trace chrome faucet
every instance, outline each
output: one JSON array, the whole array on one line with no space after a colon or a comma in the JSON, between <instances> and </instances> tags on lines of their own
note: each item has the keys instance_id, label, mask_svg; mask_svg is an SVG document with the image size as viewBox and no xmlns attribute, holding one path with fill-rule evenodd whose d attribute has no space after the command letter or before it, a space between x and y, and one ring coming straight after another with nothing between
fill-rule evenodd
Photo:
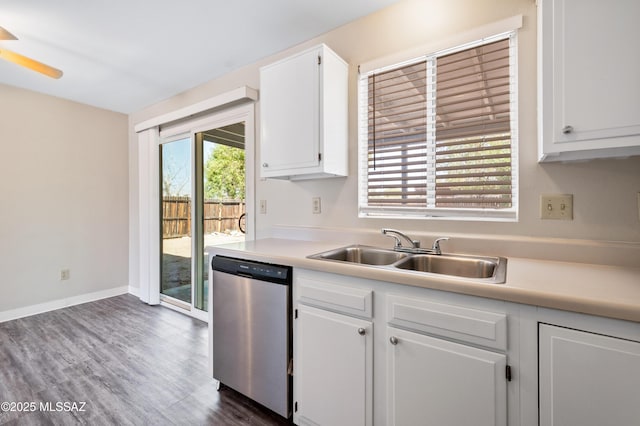
<instances>
[{"instance_id":1,"label":"chrome faucet","mask_svg":"<svg viewBox=\"0 0 640 426\"><path fill-rule=\"evenodd\" d=\"M440 245L440 241L444 241L449 240L449 237L438 237L434 242L431 249L434 254L441 255L442 253Z\"/></svg>"},{"instance_id":2,"label":"chrome faucet","mask_svg":"<svg viewBox=\"0 0 640 426\"><path fill-rule=\"evenodd\" d=\"M449 237L440 237L435 240L430 250L428 249L421 248L421 244L419 240L414 240L405 234L397 230L384 228L380 231L385 235L392 237L395 241L394 248L395 251L400 251L414 253L432 254L441 255L442 251L439 242L449 240ZM401 238L405 240L411 244L411 247L406 247L402 245Z\"/></svg>"},{"instance_id":3,"label":"chrome faucet","mask_svg":"<svg viewBox=\"0 0 640 426\"><path fill-rule=\"evenodd\" d=\"M411 244L411 248L415 249L420 248L420 241L411 239L410 237L403 233L397 230L385 228L381 230L382 234L395 238L395 242L394 249L397 250L405 249L401 242L400 237L404 239Z\"/></svg>"}]
</instances>

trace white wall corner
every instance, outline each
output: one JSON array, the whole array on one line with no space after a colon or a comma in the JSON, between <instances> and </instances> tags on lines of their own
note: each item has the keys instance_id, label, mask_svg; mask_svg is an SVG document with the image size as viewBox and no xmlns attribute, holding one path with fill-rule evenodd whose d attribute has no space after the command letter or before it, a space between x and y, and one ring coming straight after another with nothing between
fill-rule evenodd
<instances>
[{"instance_id":1,"label":"white wall corner","mask_svg":"<svg viewBox=\"0 0 640 426\"><path fill-rule=\"evenodd\" d=\"M128 287L128 293L134 296L139 297L140 295L140 288L138 287L134 287L130 285Z\"/></svg>"}]
</instances>

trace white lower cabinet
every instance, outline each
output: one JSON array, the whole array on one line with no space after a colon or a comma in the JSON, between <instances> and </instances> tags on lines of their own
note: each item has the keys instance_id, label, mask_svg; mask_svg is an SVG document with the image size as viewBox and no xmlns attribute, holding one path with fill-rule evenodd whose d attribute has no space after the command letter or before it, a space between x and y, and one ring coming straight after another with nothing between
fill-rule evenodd
<instances>
[{"instance_id":1,"label":"white lower cabinet","mask_svg":"<svg viewBox=\"0 0 640 426\"><path fill-rule=\"evenodd\" d=\"M388 396L388 424L398 426L430 425L447 426L473 425L478 426L503 426L507 424L507 388L505 376L506 362L506 355L472 347L416 333L388 327L388 360L389 365Z\"/></svg>"},{"instance_id":2,"label":"white lower cabinet","mask_svg":"<svg viewBox=\"0 0 640 426\"><path fill-rule=\"evenodd\" d=\"M509 343L509 319L503 303L412 287L400 287L394 284L305 270L297 270L294 277L294 422L298 425L344 426L367 425L411 426L422 425L447 426L507 426L507 401L517 402L516 395L508 385L507 359L517 359Z\"/></svg>"},{"instance_id":3,"label":"white lower cabinet","mask_svg":"<svg viewBox=\"0 0 640 426\"><path fill-rule=\"evenodd\" d=\"M355 426L372 425L372 403L371 398L373 363L373 329L372 322L300 304L297 308L295 343L294 385L296 396L294 406L294 420L298 425Z\"/></svg>"},{"instance_id":4,"label":"white lower cabinet","mask_svg":"<svg viewBox=\"0 0 640 426\"><path fill-rule=\"evenodd\" d=\"M294 423L298 425L331 426L379 425L396 426L640 426L640 328L637 323L512 303L315 271L294 270L293 301L297 317L294 322Z\"/></svg>"},{"instance_id":5,"label":"white lower cabinet","mask_svg":"<svg viewBox=\"0 0 640 426\"><path fill-rule=\"evenodd\" d=\"M539 378L540 426L603 426L627 426L640 424L640 342L611 337L573 329L544 324L539 324Z\"/></svg>"}]
</instances>

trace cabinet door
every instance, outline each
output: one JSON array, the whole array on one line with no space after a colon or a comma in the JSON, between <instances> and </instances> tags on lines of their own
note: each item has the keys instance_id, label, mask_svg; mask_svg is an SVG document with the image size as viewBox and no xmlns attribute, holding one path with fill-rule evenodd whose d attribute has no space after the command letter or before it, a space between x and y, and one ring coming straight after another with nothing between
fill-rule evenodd
<instances>
[{"instance_id":1,"label":"cabinet door","mask_svg":"<svg viewBox=\"0 0 640 426\"><path fill-rule=\"evenodd\" d=\"M286 171L319 165L320 74L320 66L318 62L319 49L313 49L261 69L260 80L261 148L262 177L268 177L282 175L281 171Z\"/></svg>"},{"instance_id":2,"label":"cabinet door","mask_svg":"<svg viewBox=\"0 0 640 426\"><path fill-rule=\"evenodd\" d=\"M630 0L609 2L577 0L544 0L541 4L540 27L541 41L543 133L545 153L621 148L640 145L640 49L636 46L640 36L640 27L637 22L640 15L640 2Z\"/></svg>"},{"instance_id":3,"label":"cabinet door","mask_svg":"<svg viewBox=\"0 0 640 426\"><path fill-rule=\"evenodd\" d=\"M299 304L296 322L294 365L294 385L297 411L294 415L297 424L307 424L333 426L372 425L372 347L373 331L371 322L357 319Z\"/></svg>"},{"instance_id":4,"label":"cabinet door","mask_svg":"<svg viewBox=\"0 0 640 426\"><path fill-rule=\"evenodd\" d=\"M539 327L539 375L540 426L578 425L583 426L626 426L640 424L640 343L559 327L542 324Z\"/></svg>"},{"instance_id":5,"label":"cabinet door","mask_svg":"<svg viewBox=\"0 0 640 426\"><path fill-rule=\"evenodd\" d=\"M478 426L495 426L506 425L507 403L505 370L506 366L506 355L496 353L419 334L388 327L389 367L389 387L388 391L389 417L388 425L399 426L428 425L449 426L471 425Z\"/></svg>"}]
</instances>

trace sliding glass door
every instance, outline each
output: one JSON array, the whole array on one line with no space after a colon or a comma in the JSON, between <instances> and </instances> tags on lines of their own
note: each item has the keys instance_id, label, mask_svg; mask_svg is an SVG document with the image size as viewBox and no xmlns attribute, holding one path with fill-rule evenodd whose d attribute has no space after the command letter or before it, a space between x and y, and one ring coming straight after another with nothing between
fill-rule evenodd
<instances>
[{"instance_id":1,"label":"sliding glass door","mask_svg":"<svg viewBox=\"0 0 640 426\"><path fill-rule=\"evenodd\" d=\"M173 303L186 308L192 303L192 207L192 175L194 171L192 157L192 142L191 137L174 140L170 140L160 144L161 224L161 259L160 290L161 294L169 297Z\"/></svg>"},{"instance_id":2,"label":"sliding glass door","mask_svg":"<svg viewBox=\"0 0 640 426\"><path fill-rule=\"evenodd\" d=\"M186 136L161 137L160 153L161 227L161 254L160 292L162 301L189 311L208 311L209 265L206 246L243 241L245 237L246 225L245 120L217 126L205 131L192 131Z\"/></svg>"},{"instance_id":3,"label":"sliding glass door","mask_svg":"<svg viewBox=\"0 0 640 426\"><path fill-rule=\"evenodd\" d=\"M196 224L202 228L197 234L196 249L198 253L198 258L203 260L202 267L197 267L195 307L207 311L209 281L208 274L209 268L207 246L244 241L245 237L244 223L246 204L245 187L246 183L245 166L245 122L240 122L196 133L196 161L200 175L195 178L203 184L197 190L198 199L196 217Z\"/></svg>"}]
</instances>

